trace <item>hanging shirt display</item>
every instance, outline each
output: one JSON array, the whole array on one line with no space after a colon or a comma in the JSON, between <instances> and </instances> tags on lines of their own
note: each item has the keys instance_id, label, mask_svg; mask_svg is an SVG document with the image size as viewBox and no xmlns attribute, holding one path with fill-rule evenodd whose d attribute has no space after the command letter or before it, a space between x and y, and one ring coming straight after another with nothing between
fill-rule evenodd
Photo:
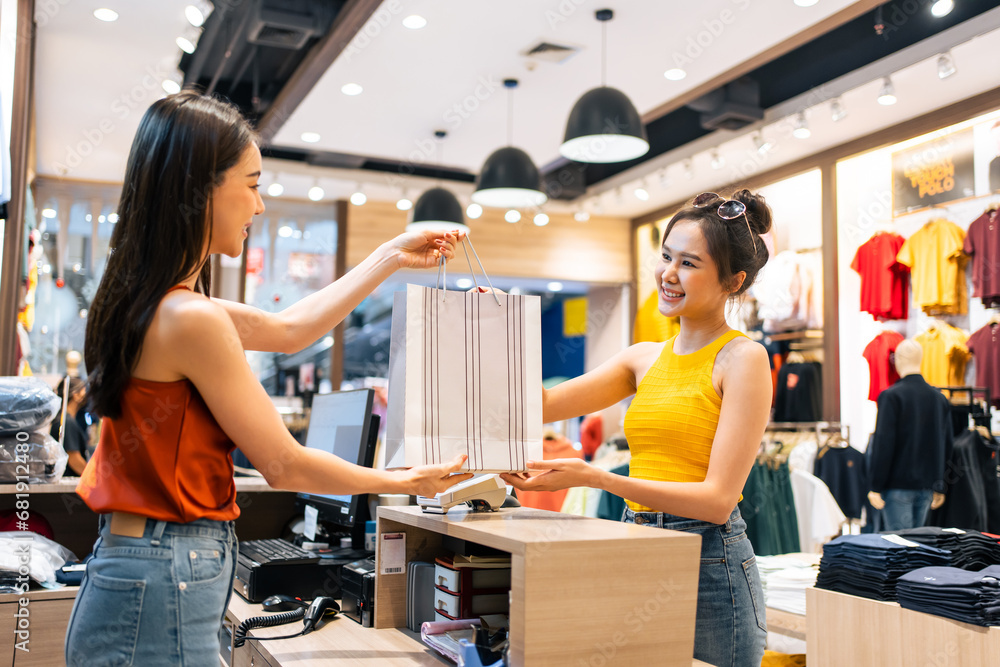
<instances>
[{"instance_id":1,"label":"hanging shirt display","mask_svg":"<svg viewBox=\"0 0 1000 667\"><path fill-rule=\"evenodd\" d=\"M654 290L637 311L634 330L634 342L663 342L679 334L679 318L673 317L666 317L658 311L658 291Z\"/></svg>"},{"instance_id":2,"label":"hanging shirt display","mask_svg":"<svg viewBox=\"0 0 1000 667\"><path fill-rule=\"evenodd\" d=\"M773 419L780 422L799 422L820 420L822 411L822 366L816 362L807 362L803 363L785 363L779 371Z\"/></svg>"},{"instance_id":3,"label":"hanging shirt display","mask_svg":"<svg viewBox=\"0 0 1000 667\"><path fill-rule=\"evenodd\" d=\"M863 355L869 365L870 377L868 399L875 402L882 390L890 386L898 380L899 376L895 368L893 354L900 342L904 340L904 336L890 329L882 332L871 341L864 350Z\"/></svg>"},{"instance_id":4,"label":"hanging shirt display","mask_svg":"<svg viewBox=\"0 0 1000 667\"><path fill-rule=\"evenodd\" d=\"M760 271L752 290L759 305L758 317L764 321L763 330L770 333L799 330L810 328L822 328L822 279L807 255L801 255L794 251L783 251L771 258Z\"/></svg>"},{"instance_id":5,"label":"hanging shirt display","mask_svg":"<svg viewBox=\"0 0 1000 667\"><path fill-rule=\"evenodd\" d=\"M851 268L861 276L860 309L871 314L877 319L884 320L908 319L908 299L909 267L897 261L897 254L906 241L903 237L894 233L879 232L859 247L851 264Z\"/></svg>"},{"instance_id":6,"label":"hanging shirt display","mask_svg":"<svg viewBox=\"0 0 1000 667\"><path fill-rule=\"evenodd\" d=\"M985 212L970 225L963 246L964 252L972 257L972 270L973 296L981 298L985 306L990 307L1000 305L1000 211L994 208Z\"/></svg>"},{"instance_id":7,"label":"hanging shirt display","mask_svg":"<svg viewBox=\"0 0 1000 667\"><path fill-rule=\"evenodd\" d=\"M913 339L922 346L923 356L921 363L921 373L928 383L935 386L957 386L964 385L965 369L969 354L966 335L959 329L944 322L934 322L928 330Z\"/></svg>"},{"instance_id":8,"label":"hanging shirt display","mask_svg":"<svg viewBox=\"0 0 1000 667\"><path fill-rule=\"evenodd\" d=\"M929 222L904 242L897 256L898 261L911 268L914 301L926 314L965 314L967 310L967 294L965 272L967 257L962 250L966 234L958 225L943 219L936 219Z\"/></svg>"},{"instance_id":9,"label":"hanging shirt display","mask_svg":"<svg viewBox=\"0 0 1000 667\"><path fill-rule=\"evenodd\" d=\"M992 322L978 330L971 335L966 343L969 350L975 358L975 364L976 386L990 388L991 403L995 406L1000 406L1000 322Z\"/></svg>"}]
</instances>

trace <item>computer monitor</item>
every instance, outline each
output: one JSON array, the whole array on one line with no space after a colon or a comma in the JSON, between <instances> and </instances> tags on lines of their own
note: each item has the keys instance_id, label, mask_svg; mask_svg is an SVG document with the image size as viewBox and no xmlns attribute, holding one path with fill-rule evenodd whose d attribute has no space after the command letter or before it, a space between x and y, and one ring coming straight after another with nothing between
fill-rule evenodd
<instances>
[{"instance_id":1,"label":"computer monitor","mask_svg":"<svg viewBox=\"0 0 1000 667\"><path fill-rule=\"evenodd\" d=\"M315 395L313 399L305 446L311 448L329 452L351 463L366 467L373 466L380 417L372 414L374 389L361 389ZM351 534L354 549L363 547L365 523L369 517L367 495L327 495L299 492L298 497L303 503L315 507L319 513L319 519Z\"/></svg>"}]
</instances>

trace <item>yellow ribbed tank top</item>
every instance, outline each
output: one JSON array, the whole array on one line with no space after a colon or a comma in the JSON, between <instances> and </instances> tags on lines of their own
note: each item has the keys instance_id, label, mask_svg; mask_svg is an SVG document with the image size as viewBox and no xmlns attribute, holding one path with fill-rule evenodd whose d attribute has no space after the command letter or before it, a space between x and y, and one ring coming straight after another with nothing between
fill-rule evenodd
<instances>
[{"instance_id":1,"label":"yellow ribbed tank top","mask_svg":"<svg viewBox=\"0 0 1000 667\"><path fill-rule=\"evenodd\" d=\"M714 363L719 350L742 333L732 329L697 351L683 355L673 353L674 337L667 341L660 355L640 382L625 418L624 429L631 453L629 476L637 479L678 482L702 482L706 477L714 438L717 429L722 399L716 392L712 382ZM647 507L626 499L629 508L635 511L652 511Z\"/></svg>"}]
</instances>

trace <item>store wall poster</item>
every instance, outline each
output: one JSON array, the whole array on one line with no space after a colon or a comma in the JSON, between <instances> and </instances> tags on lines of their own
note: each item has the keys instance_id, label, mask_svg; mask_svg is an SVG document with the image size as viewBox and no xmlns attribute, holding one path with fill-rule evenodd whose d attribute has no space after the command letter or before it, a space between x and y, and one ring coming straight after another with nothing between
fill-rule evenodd
<instances>
[{"instance_id":1,"label":"store wall poster","mask_svg":"<svg viewBox=\"0 0 1000 667\"><path fill-rule=\"evenodd\" d=\"M970 128L892 154L893 184L893 214L900 215L936 204L941 204L975 195L974 175L974 143L973 132Z\"/></svg>"}]
</instances>

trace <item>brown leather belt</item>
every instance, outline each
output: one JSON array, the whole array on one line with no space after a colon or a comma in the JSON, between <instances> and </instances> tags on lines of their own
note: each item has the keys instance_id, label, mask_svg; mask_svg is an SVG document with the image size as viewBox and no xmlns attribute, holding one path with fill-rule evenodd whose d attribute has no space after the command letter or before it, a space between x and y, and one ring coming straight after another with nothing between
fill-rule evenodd
<instances>
[{"instance_id":1,"label":"brown leather belt","mask_svg":"<svg viewBox=\"0 0 1000 667\"><path fill-rule=\"evenodd\" d=\"M140 538L144 535L147 517L124 512L113 512L111 516L110 533L116 535Z\"/></svg>"}]
</instances>

